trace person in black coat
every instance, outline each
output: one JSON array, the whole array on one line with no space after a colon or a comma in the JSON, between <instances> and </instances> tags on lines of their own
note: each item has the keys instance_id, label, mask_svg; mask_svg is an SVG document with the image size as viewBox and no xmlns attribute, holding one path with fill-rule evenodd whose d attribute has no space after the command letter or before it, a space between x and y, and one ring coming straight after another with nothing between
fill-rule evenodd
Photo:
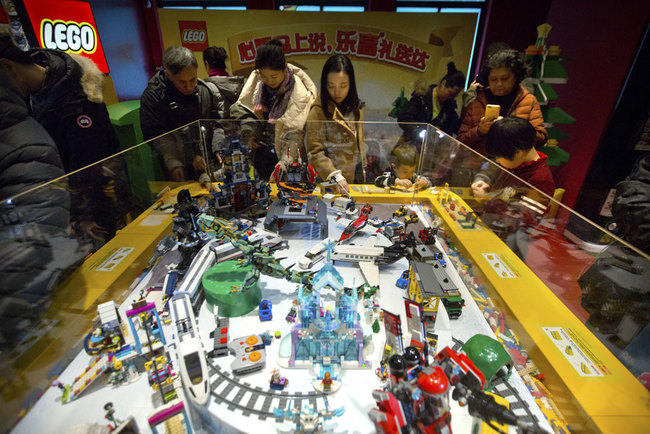
<instances>
[{"instance_id":1,"label":"person in black coat","mask_svg":"<svg viewBox=\"0 0 650 434\"><path fill-rule=\"evenodd\" d=\"M91 60L83 56L45 49L37 49L25 52L16 46L8 35L0 35L0 67L9 75L22 97L29 101L30 115L43 126L56 144L65 172L73 174L68 178L72 199L72 216L80 233L95 249L112 237L118 228L122 226L131 207L131 192L125 165L121 158L112 158L100 164L96 163L119 152L119 143L110 121L107 108L103 101L103 74Z\"/></svg>"},{"instance_id":2,"label":"person in black coat","mask_svg":"<svg viewBox=\"0 0 650 434\"><path fill-rule=\"evenodd\" d=\"M163 58L164 70L156 73L150 80L141 97L140 118L143 135L145 140L156 138L150 142L153 150L161 160L168 176L174 181L184 181L188 179L197 179L203 184L211 180L205 173L211 161L206 162L200 144L198 124L190 125L170 134L166 133L201 119L223 119L223 99L217 87L198 78L198 63L193 53L185 47L171 46L164 51ZM210 143L214 131L210 131Z\"/></svg>"},{"instance_id":3,"label":"person in black coat","mask_svg":"<svg viewBox=\"0 0 650 434\"><path fill-rule=\"evenodd\" d=\"M70 196L65 187L65 182L47 183L64 175L64 170L56 145L43 127L28 114L28 109L21 95L6 72L0 67L0 257L2 261L0 274L0 349L11 346L20 340L29 330L47 305L51 294L65 271L83 258L76 239L70 235Z\"/></svg>"},{"instance_id":4,"label":"person in black coat","mask_svg":"<svg viewBox=\"0 0 650 434\"><path fill-rule=\"evenodd\" d=\"M448 72L441 80L439 85L434 84L427 86L425 81L419 80L416 84L415 89L409 101L402 109L398 115L399 126L404 130L404 140L416 143L421 143L420 132L425 129L425 124L431 124L449 135L455 135L460 125L460 119L456 111L456 104L455 99L465 85L465 76L461 71L457 70L454 63L450 62L447 67Z\"/></svg>"}]
</instances>

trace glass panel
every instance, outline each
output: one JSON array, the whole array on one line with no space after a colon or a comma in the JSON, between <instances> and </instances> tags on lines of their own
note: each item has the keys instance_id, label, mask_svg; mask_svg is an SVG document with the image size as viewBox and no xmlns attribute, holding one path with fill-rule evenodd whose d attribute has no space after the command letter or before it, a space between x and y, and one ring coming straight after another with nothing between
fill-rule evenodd
<instances>
[{"instance_id":1,"label":"glass panel","mask_svg":"<svg viewBox=\"0 0 650 434\"><path fill-rule=\"evenodd\" d=\"M491 252L497 248L493 237L484 237L484 245L480 245L478 234L487 231L497 236L544 284L633 374L639 375L648 370L648 352L639 349L646 344L646 335L648 299L646 295L650 288L649 255L578 215L552 197L561 194L561 190L542 191L435 128L429 125L424 143L420 173L428 177L437 188L432 210L440 212L445 228L444 233L449 245L456 245L460 256L476 269L483 270ZM600 246L583 242L566 227L570 217L602 233ZM504 298L503 289L479 275L480 285L497 299ZM479 191L478 181L485 181L489 186L485 192ZM469 272L465 277L471 282L478 277ZM465 241L471 232L476 232L471 242ZM504 274L513 271L502 268ZM493 256L498 261L498 254Z\"/></svg>"},{"instance_id":2,"label":"glass panel","mask_svg":"<svg viewBox=\"0 0 650 434\"><path fill-rule=\"evenodd\" d=\"M648 393L634 378L648 371L648 255L601 228L603 246L588 245L566 230L569 215L587 225L591 223L431 125L388 122L307 122L304 131L283 130L281 126L258 121L200 120L49 183L0 199L4 227L1 238L3 291L1 302L2 429L12 428L21 409L27 410L15 432L64 432L74 425L103 423L102 403L113 402L122 419L131 413L144 431L156 406L185 391L186 406L222 389L215 387L215 369L245 373L249 367L232 365L234 357L207 358L212 367L201 382L174 391L173 379L179 372L177 327L183 327L183 343L195 336L210 354L227 354L229 341L250 334L269 340L265 330L278 330L283 338L265 349L267 363L261 371L248 373L245 381L268 390L270 367L291 351L292 327L311 320L326 333L321 347L311 337L296 344L294 356L307 360L319 351L344 374L336 402L353 399L341 421L366 433L375 429L365 412L375 406L371 390L382 386L375 375L389 338L394 352L401 345L379 325L385 321L394 332L403 327L405 346L419 335L433 347L446 338L434 320L444 307L451 319L449 344L457 350L476 333L488 334L501 341L517 372L506 381L514 388L547 387L558 398L552 406L525 394L517 405L530 410L525 419L550 431L543 414L551 415L550 423L562 424L561 414L576 428L603 430L599 417L628 422L648 418L642 393ZM341 252L334 271L317 274L323 287L323 307L313 319L297 303L308 291L297 291L313 270L323 270L328 235L338 241L347 233L343 244L354 248ZM204 412L215 417L192 420L208 432L232 423L260 430L275 429L275 417L249 418L209 398ZM209 240L245 237L251 242L247 256L213 279L207 266L242 254L232 245ZM193 316L169 311L164 301L173 290L189 292L199 329L196 334ZM339 309L332 287L357 288L360 306L356 313ZM262 271L258 296L268 298L267 325L260 325L258 301L246 299L255 290L254 267ZM356 340L334 335L339 321L364 320ZM305 370L296 370L290 391L306 393L315 379ZM241 302L219 306L205 287L212 286ZM356 353L361 334L373 344L367 356ZM478 176L491 186L480 196L471 188ZM371 279L376 268L381 290L373 297L373 287L361 284ZM373 369L344 373L348 365L374 363ZM461 433L463 414L454 411L452 426ZM435 280L445 294L424 297ZM325 199L326 231L315 196ZM263 348L254 338L246 346L258 356ZM214 316L214 305L223 320L228 309L235 313L227 324ZM338 190L348 184L356 207ZM122 367L108 360L109 351L126 361ZM421 306L424 323L407 316ZM431 269L437 266L447 271L441 282ZM278 194L286 199L280 214L275 207ZM344 262L352 258L358 262L371 258L368 267ZM411 266L405 256L430 267ZM547 376L544 384L539 383L537 373ZM381 322L378 305L387 311ZM75 402L62 405L63 396ZM405 297L415 303L406 308Z\"/></svg>"}]
</instances>

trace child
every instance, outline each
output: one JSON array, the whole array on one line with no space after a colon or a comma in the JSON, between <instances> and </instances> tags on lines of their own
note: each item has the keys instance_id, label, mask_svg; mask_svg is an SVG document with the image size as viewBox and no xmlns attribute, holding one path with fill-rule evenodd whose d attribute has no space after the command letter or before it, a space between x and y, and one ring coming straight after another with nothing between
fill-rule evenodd
<instances>
[{"instance_id":1,"label":"child","mask_svg":"<svg viewBox=\"0 0 650 434\"><path fill-rule=\"evenodd\" d=\"M535 150L536 133L535 129L527 120L515 117L505 117L495 122L489 130L486 140L486 151L500 165L509 171L499 171L493 166L478 173L471 186L474 196L479 197L485 196L489 188L498 189L508 186L515 187L519 186L528 187L509 174L513 174L530 184L543 193L552 197L555 190L555 186L551 172L545 160L547 156ZM548 198L531 188L525 196L544 204L548 203Z\"/></svg>"},{"instance_id":2,"label":"child","mask_svg":"<svg viewBox=\"0 0 650 434\"><path fill-rule=\"evenodd\" d=\"M389 168L384 173L375 179L375 184L379 187L390 187L399 186L405 188L415 187L417 189L426 188L431 184L427 178L415 174L415 170L418 162L418 153L416 147L411 144L405 143L400 143L395 146L391 152L390 157L393 162Z\"/></svg>"}]
</instances>

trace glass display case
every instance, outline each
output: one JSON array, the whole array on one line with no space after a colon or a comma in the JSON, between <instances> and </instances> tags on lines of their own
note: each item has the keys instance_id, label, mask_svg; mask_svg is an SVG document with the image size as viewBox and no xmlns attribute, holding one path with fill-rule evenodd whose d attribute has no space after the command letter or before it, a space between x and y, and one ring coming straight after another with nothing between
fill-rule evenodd
<instances>
[{"instance_id":1,"label":"glass display case","mask_svg":"<svg viewBox=\"0 0 650 434\"><path fill-rule=\"evenodd\" d=\"M565 229L570 215L594 225L553 198L430 125L373 122L355 123L353 134L363 140L349 147L335 122L307 123L306 132L288 131L277 134L272 124L203 119L43 185L20 184L12 197L1 198L2 230L1 366L2 430L21 432L62 431L119 425L124 432L299 430L301 414L327 429L375 432L390 413L376 390L392 390L389 357L417 346L430 366L448 366L447 346L456 354L466 354L485 378L474 398L489 392L519 420L519 429L640 432L650 424L647 383L650 361L648 319L649 255L602 228L602 245L584 242ZM449 408L452 429L462 433L481 428L476 401L464 408L449 398L437 401L437 411ZM477 353L494 344L508 368L483 366ZM332 166L347 174L348 194L330 176ZM273 183L257 178L255 168L272 168ZM154 161L142 161L142 146L154 150ZM479 192L475 181L485 180L489 187ZM395 172L410 182L395 182ZM413 418L423 421L417 406ZM420 393L412 402L426 402Z\"/></svg>"}]
</instances>

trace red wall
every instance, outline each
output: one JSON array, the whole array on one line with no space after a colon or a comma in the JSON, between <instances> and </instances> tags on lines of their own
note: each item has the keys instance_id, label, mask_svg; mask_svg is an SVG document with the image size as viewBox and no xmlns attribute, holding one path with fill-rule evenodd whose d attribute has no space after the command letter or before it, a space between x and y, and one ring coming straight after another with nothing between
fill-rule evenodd
<instances>
[{"instance_id":1,"label":"red wall","mask_svg":"<svg viewBox=\"0 0 650 434\"><path fill-rule=\"evenodd\" d=\"M571 154L569 162L556 173L558 185L567 189L563 202L572 208L593 158L609 121L648 22L650 11L647 0L630 0L617 4L579 0L568 1L556 0L550 6L547 22L553 26L547 42L550 45L560 45L563 54L571 59L563 64L569 75L568 84L554 86L558 94L558 106L576 118L576 124L558 126L572 138L559 144Z\"/></svg>"}]
</instances>

